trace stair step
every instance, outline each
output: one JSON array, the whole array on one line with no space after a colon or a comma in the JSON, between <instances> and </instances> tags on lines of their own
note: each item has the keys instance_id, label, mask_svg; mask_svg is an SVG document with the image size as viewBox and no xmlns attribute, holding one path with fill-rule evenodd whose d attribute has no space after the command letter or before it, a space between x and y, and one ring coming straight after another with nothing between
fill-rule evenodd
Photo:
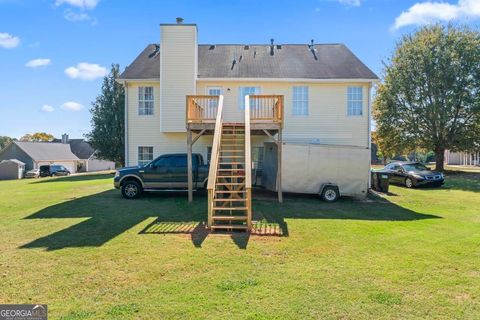
<instances>
[{"instance_id":1,"label":"stair step","mask_svg":"<svg viewBox=\"0 0 480 320\"><path fill-rule=\"evenodd\" d=\"M218 198L214 198L214 201L217 202L244 202L248 199L241 198L237 199L231 198L224 198L226 199Z\"/></svg>"},{"instance_id":2,"label":"stair step","mask_svg":"<svg viewBox=\"0 0 480 320\"><path fill-rule=\"evenodd\" d=\"M244 171L243 167L242 169L238 168L232 168L228 169L222 168L221 169L217 169L217 171L230 171L228 172L235 171Z\"/></svg>"},{"instance_id":3,"label":"stair step","mask_svg":"<svg viewBox=\"0 0 480 320\"><path fill-rule=\"evenodd\" d=\"M244 133L240 134L241 133L236 134L230 133L222 133L222 136L228 136L226 137L235 136L244 136Z\"/></svg>"},{"instance_id":4,"label":"stair step","mask_svg":"<svg viewBox=\"0 0 480 320\"><path fill-rule=\"evenodd\" d=\"M212 216L213 221L214 220L227 221L234 221L232 220L239 221L246 221L248 217L246 216Z\"/></svg>"},{"instance_id":5,"label":"stair step","mask_svg":"<svg viewBox=\"0 0 480 320\"><path fill-rule=\"evenodd\" d=\"M216 183L216 185L221 186L236 185L245 185L245 182L237 183L233 183L229 182L227 183Z\"/></svg>"},{"instance_id":6,"label":"stair step","mask_svg":"<svg viewBox=\"0 0 480 320\"><path fill-rule=\"evenodd\" d=\"M229 230L237 229L240 230L248 230L248 226L244 225L213 225L211 226L212 230L218 229Z\"/></svg>"},{"instance_id":7,"label":"stair step","mask_svg":"<svg viewBox=\"0 0 480 320\"><path fill-rule=\"evenodd\" d=\"M245 179L245 175L217 175L217 178L221 178L226 179L224 178L235 179Z\"/></svg>"},{"instance_id":8,"label":"stair step","mask_svg":"<svg viewBox=\"0 0 480 320\"><path fill-rule=\"evenodd\" d=\"M220 155L220 158L244 158L245 156L229 155Z\"/></svg>"},{"instance_id":9,"label":"stair step","mask_svg":"<svg viewBox=\"0 0 480 320\"><path fill-rule=\"evenodd\" d=\"M235 207L231 208L217 207L213 207L213 210L218 211L240 211L247 210L247 207Z\"/></svg>"},{"instance_id":10,"label":"stair step","mask_svg":"<svg viewBox=\"0 0 480 320\"><path fill-rule=\"evenodd\" d=\"M246 190L215 190L214 192L217 194L233 194L246 193Z\"/></svg>"},{"instance_id":11,"label":"stair step","mask_svg":"<svg viewBox=\"0 0 480 320\"><path fill-rule=\"evenodd\" d=\"M243 162L222 162L218 164L223 165L235 165L242 164L242 165L246 163Z\"/></svg>"}]
</instances>

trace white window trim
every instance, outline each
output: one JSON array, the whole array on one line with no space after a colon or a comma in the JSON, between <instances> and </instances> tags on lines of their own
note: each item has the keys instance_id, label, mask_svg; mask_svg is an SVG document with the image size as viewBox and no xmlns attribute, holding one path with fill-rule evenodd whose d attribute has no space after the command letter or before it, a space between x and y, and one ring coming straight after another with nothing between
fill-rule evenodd
<instances>
[{"instance_id":1,"label":"white window trim","mask_svg":"<svg viewBox=\"0 0 480 320\"><path fill-rule=\"evenodd\" d=\"M206 89L205 94L208 95L209 95L209 91L212 90L219 90L221 95L223 94L223 87L221 86L207 86Z\"/></svg>"},{"instance_id":2,"label":"white window trim","mask_svg":"<svg viewBox=\"0 0 480 320\"><path fill-rule=\"evenodd\" d=\"M346 116L349 117L363 117L364 115L364 87L362 86L348 86L346 89L346 110L345 108ZM360 101L361 101L361 110L360 108L361 114L352 114L350 115L348 111L349 111L348 105L349 99L349 88L361 88L362 97ZM354 100L357 101L359 100Z\"/></svg>"},{"instance_id":3,"label":"white window trim","mask_svg":"<svg viewBox=\"0 0 480 320\"><path fill-rule=\"evenodd\" d=\"M155 157L154 154L155 154L155 150L154 146L150 145L141 145L137 146L137 165L140 165L139 155L140 155L139 149L140 147L145 148L152 148L152 160L148 160L148 162L147 163L151 161L156 158Z\"/></svg>"},{"instance_id":4,"label":"white window trim","mask_svg":"<svg viewBox=\"0 0 480 320\"><path fill-rule=\"evenodd\" d=\"M150 117L155 115L155 88L152 86L138 86L137 89L137 101L138 99L137 108L137 115L141 117ZM152 88L152 94L153 98L151 101L152 103L152 113L150 114L141 114L140 111L140 102L149 102L150 100L140 99L140 88Z\"/></svg>"},{"instance_id":5,"label":"white window trim","mask_svg":"<svg viewBox=\"0 0 480 320\"><path fill-rule=\"evenodd\" d=\"M240 100L239 103L238 108L243 111L244 109L244 99L245 95L242 95L244 96L240 98L241 92L243 88L253 88L258 89L258 92L253 93L249 93L248 95L252 95L253 94L257 95L261 94L261 90L262 91L260 86L251 86L248 85L244 86L239 86L238 89L238 99Z\"/></svg>"},{"instance_id":6,"label":"white window trim","mask_svg":"<svg viewBox=\"0 0 480 320\"><path fill-rule=\"evenodd\" d=\"M293 86L292 89L292 116L297 117L302 117L309 116L310 102L309 104L310 98L310 90L309 86L305 86L307 85L303 86ZM301 88L299 87L306 88L307 90L307 97L306 102L307 104L306 113L302 114L299 114L295 113L295 97L294 92L295 88ZM303 100L297 100L300 101L305 101Z\"/></svg>"}]
</instances>

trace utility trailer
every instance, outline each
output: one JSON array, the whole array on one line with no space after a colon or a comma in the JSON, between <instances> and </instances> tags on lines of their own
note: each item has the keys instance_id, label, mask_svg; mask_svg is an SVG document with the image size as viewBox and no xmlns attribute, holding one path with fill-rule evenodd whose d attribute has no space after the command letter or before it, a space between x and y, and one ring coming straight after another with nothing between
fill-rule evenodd
<instances>
[{"instance_id":1,"label":"utility trailer","mask_svg":"<svg viewBox=\"0 0 480 320\"><path fill-rule=\"evenodd\" d=\"M329 202L335 201L341 196L365 197L369 188L370 166L371 153L369 149L365 147L312 144L302 144L285 142L282 144L281 179L282 191L291 193L318 194L325 200ZM277 163L278 149L276 144L272 142L265 142L262 176L262 186L271 191L278 191L277 184Z\"/></svg>"}]
</instances>

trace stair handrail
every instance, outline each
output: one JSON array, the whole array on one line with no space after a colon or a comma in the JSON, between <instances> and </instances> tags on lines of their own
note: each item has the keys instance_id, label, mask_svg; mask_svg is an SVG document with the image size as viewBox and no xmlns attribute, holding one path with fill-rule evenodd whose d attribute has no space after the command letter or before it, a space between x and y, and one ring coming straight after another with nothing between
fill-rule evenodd
<instances>
[{"instance_id":1,"label":"stair handrail","mask_svg":"<svg viewBox=\"0 0 480 320\"><path fill-rule=\"evenodd\" d=\"M212 190L214 189L216 179L218 162L219 158L219 151L221 139L223 119L223 99L224 99L223 95L220 95L219 98L218 106L215 124L214 135L212 146L211 158L210 163L208 181L207 185L207 189Z\"/></svg>"},{"instance_id":2,"label":"stair handrail","mask_svg":"<svg viewBox=\"0 0 480 320\"><path fill-rule=\"evenodd\" d=\"M251 179L252 164L251 157L251 137L250 114L250 96L246 94L245 99L245 145L245 166L244 170L245 174L245 184L246 196L247 202L246 200L247 214L247 221L248 229L251 230L252 223L251 222L252 212L251 207L252 209L251 202L251 190L252 186Z\"/></svg>"},{"instance_id":3,"label":"stair handrail","mask_svg":"<svg viewBox=\"0 0 480 320\"><path fill-rule=\"evenodd\" d=\"M220 147L222 130L223 118L223 95L219 95L218 107L216 116L214 134L209 171L207 186L208 198L208 217L207 226L211 228L213 220L214 194L215 185L217 176L217 172L219 157L219 151Z\"/></svg>"}]
</instances>

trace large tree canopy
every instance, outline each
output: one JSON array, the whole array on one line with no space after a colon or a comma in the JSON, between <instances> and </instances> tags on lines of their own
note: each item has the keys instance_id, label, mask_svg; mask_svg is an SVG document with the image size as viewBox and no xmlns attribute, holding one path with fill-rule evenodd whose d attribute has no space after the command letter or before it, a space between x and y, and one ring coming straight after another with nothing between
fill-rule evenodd
<instances>
[{"instance_id":1,"label":"large tree canopy","mask_svg":"<svg viewBox=\"0 0 480 320\"><path fill-rule=\"evenodd\" d=\"M383 82L379 85L373 108L379 137L384 145L396 144L386 150L411 149L435 150L436 158L436 170L443 170L444 153L445 149L460 150L471 150L480 137L480 32L464 27L434 25L421 28L414 34L404 36L397 46L395 51L389 62L385 65Z\"/></svg>"},{"instance_id":2,"label":"large tree canopy","mask_svg":"<svg viewBox=\"0 0 480 320\"><path fill-rule=\"evenodd\" d=\"M35 142L48 142L53 140L54 138L55 137L51 134L50 134L43 132L38 132L36 133L30 134L26 134L20 138L20 141Z\"/></svg>"},{"instance_id":3,"label":"large tree canopy","mask_svg":"<svg viewBox=\"0 0 480 320\"><path fill-rule=\"evenodd\" d=\"M85 136L89 142L97 152L96 156L101 159L111 160L119 164L124 164L124 137L125 133L124 124L124 86L115 81L119 74L119 64L113 64L110 73L104 78L102 88L102 93L97 97L90 110L92 117L91 121L92 127L92 131Z\"/></svg>"}]
</instances>

